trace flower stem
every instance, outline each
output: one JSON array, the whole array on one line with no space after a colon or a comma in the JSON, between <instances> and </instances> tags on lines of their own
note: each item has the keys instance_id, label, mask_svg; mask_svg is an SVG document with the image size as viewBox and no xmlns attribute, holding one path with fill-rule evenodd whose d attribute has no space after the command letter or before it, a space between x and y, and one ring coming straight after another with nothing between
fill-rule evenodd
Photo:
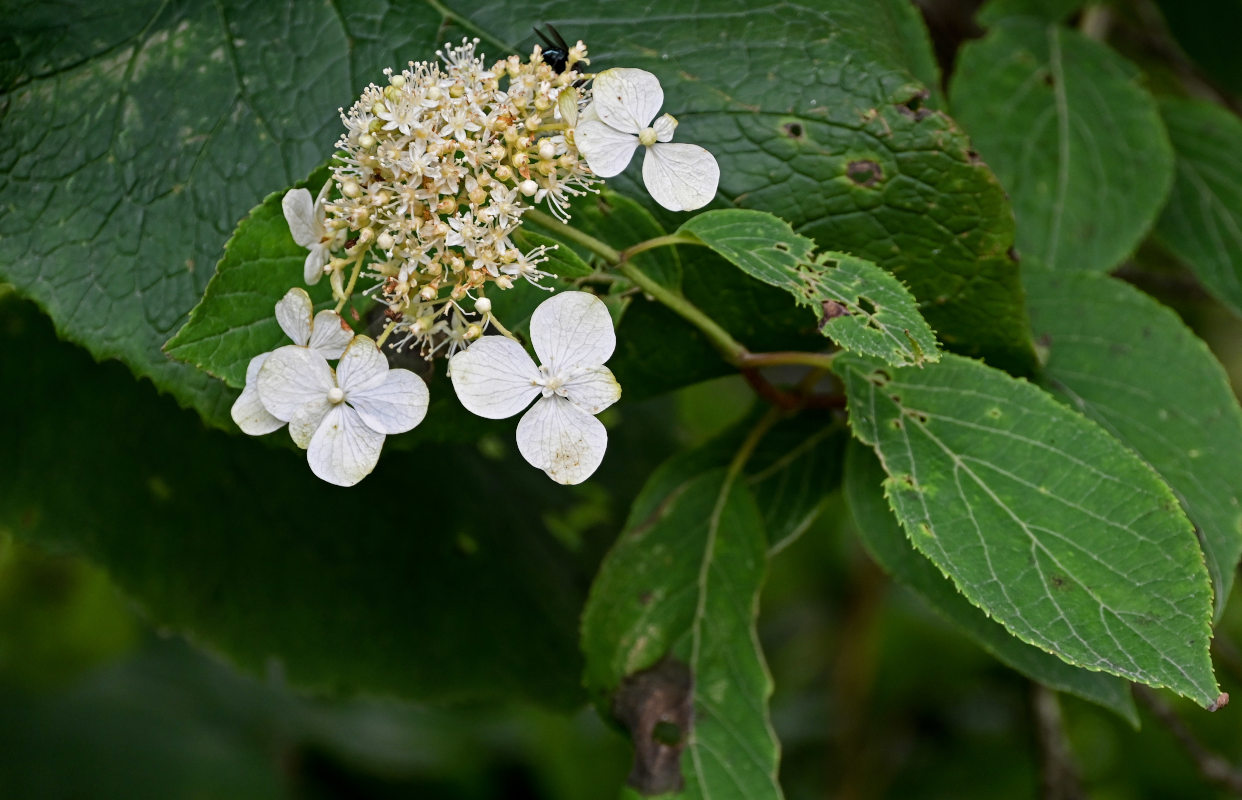
<instances>
[{"instance_id":1,"label":"flower stem","mask_svg":"<svg viewBox=\"0 0 1242 800\"><path fill-rule=\"evenodd\" d=\"M690 302L679 292L669 289L647 275L628 261L618 264L617 271L629 279L647 294L699 329L730 364L741 367L747 356L751 355L745 346L738 342L721 326Z\"/></svg>"},{"instance_id":2,"label":"flower stem","mask_svg":"<svg viewBox=\"0 0 1242 800\"><path fill-rule=\"evenodd\" d=\"M657 237L640 242L622 251L620 255L623 261L627 261L639 253L659 247L680 244L702 245L698 239L684 234L673 233Z\"/></svg>"},{"instance_id":3,"label":"flower stem","mask_svg":"<svg viewBox=\"0 0 1242 800\"><path fill-rule=\"evenodd\" d=\"M664 286L649 276L630 261L632 256L650 249L678 244L701 244L697 239L683 234L668 234L640 242L622 251L617 250L596 238L578 230L533 207L524 213L524 217L554 232L559 236L582 246L599 256L619 273L652 298L664 305L700 330L729 363L741 369L755 369L763 367L786 365L800 365L821 368L830 368L836 353L788 352L753 353L735 339L721 326L693 304L680 292Z\"/></svg>"},{"instance_id":4,"label":"flower stem","mask_svg":"<svg viewBox=\"0 0 1242 800\"><path fill-rule=\"evenodd\" d=\"M533 207L523 212L523 219L532 221L541 226L554 231L563 238L581 245L602 258L611 265L619 263L622 259L621 253L605 243L564 223L547 213Z\"/></svg>"}]
</instances>

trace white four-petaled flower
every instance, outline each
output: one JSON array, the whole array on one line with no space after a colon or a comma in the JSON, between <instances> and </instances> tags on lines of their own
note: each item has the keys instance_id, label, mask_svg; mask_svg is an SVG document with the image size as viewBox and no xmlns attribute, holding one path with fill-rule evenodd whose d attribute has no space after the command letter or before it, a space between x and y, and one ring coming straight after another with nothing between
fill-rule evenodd
<instances>
[{"instance_id":1,"label":"white four-petaled flower","mask_svg":"<svg viewBox=\"0 0 1242 800\"><path fill-rule=\"evenodd\" d=\"M285 346L272 352L259 370L257 384L262 405L277 419L288 421L291 437L306 451L312 472L323 480L341 486L352 486L374 470L386 435L407 432L423 420L428 406L428 390L420 377L405 369L390 369L386 359L372 339L358 335L349 342L334 372L320 353L305 347Z\"/></svg>"},{"instance_id":2,"label":"white four-petaled flower","mask_svg":"<svg viewBox=\"0 0 1242 800\"><path fill-rule=\"evenodd\" d=\"M291 189L282 198L282 210L295 243L310 250L304 262L304 280L309 286L314 284L324 275L324 268L330 259L331 250L338 244L339 235L325 226L326 212L324 202L332 181L327 180L316 199L312 200L309 191L304 188Z\"/></svg>"},{"instance_id":3,"label":"white four-petaled flower","mask_svg":"<svg viewBox=\"0 0 1242 800\"><path fill-rule=\"evenodd\" d=\"M530 322L531 341L542 364L538 367L518 342L501 336L488 336L477 341L451 360L451 379L459 399L466 408L479 416L495 419L509 418L523 410L535 396L541 397L517 424L517 444L523 457L561 484L577 484L587 479L601 463L607 446L607 431L594 416L620 398L621 389L610 370L602 365L614 351L616 341L611 319L603 301L585 292L562 292L543 302L535 311Z\"/></svg>"},{"instance_id":4,"label":"white four-petaled flower","mask_svg":"<svg viewBox=\"0 0 1242 800\"><path fill-rule=\"evenodd\" d=\"M625 169L639 144L646 146L643 167L644 182L652 197L665 208L676 211L693 210L706 205L714 196L719 180L719 166L710 152L696 145L670 142L677 122L669 113L655 119L664 99L659 80L652 74L640 69L616 68L601 72L593 80L593 102L582 114L574 129L574 140L591 170L599 177L612 177Z\"/></svg>"},{"instance_id":5,"label":"white four-petaled flower","mask_svg":"<svg viewBox=\"0 0 1242 800\"><path fill-rule=\"evenodd\" d=\"M281 328L296 345L316 352L326 359L338 359L354 335L353 331L336 312L326 309L314 315L312 302L306 291L299 288L291 288L275 307L275 316ZM284 425L286 421L273 416L262 404L257 390L257 377L270 352L264 352L252 358L248 365L243 391L231 408L231 416L241 430L249 435L260 435L272 432Z\"/></svg>"}]
</instances>

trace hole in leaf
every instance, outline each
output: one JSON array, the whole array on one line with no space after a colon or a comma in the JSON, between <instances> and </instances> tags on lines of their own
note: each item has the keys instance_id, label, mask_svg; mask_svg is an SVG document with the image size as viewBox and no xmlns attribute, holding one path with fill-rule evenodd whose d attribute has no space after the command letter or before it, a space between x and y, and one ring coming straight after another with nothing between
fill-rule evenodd
<instances>
[{"instance_id":1,"label":"hole in leaf","mask_svg":"<svg viewBox=\"0 0 1242 800\"><path fill-rule=\"evenodd\" d=\"M784 252L789 252L790 250L789 246L787 243L780 241L776 241L772 243L773 248L779 251Z\"/></svg>"},{"instance_id":2,"label":"hole in leaf","mask_svg":"<svg viewBox=\"0 0 1242 800\"><path fill-rule=\"evenodd\" d=\"M682 731L675 723L665 720L660 720L654 727L652 733L652 739L659 744L667 746L676 746L680 744L682 739Z\"/></svg>"},{"instance_id":3,"label":"hole in leaf","mask_svg":"<svg viewBox=\"0 0 1242 800\"><path fill-rule=\"evenodd\" d=\"M793 139L802 139L804 135L804 130L801 124L796 122L791 122L782 126L787 136Z\"/></svg>"}]
</instances>

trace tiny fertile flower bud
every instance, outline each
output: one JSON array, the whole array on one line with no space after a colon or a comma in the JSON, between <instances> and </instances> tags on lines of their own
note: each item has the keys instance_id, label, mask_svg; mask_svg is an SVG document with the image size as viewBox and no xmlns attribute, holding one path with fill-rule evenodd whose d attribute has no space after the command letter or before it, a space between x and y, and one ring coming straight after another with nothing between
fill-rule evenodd
<instances>
[{"instance_id":1,"label":"tiny fertile flower bud","mask_svg":"<svg viewBox=\"0 0 1242 800\"><path fill-rule=\"evenodd\" d=\"M388 109L385 103L381 101L376 101L371 108L371 113L378 116L382 112L384 112Z\"/></svg>"},{"instance_id":2,"label":"tiny fertile flower bud","mask_svg":"<svg viewBox=\"0 0 1242 800\"><path fill-rule=\"evenodd\" d=\"M361 188L357 182L351 179L348 179L341 184L341 190L344 195L351 198L357 198L361 193Z\"/></svg>"},{"instance_id":3,"label":"tiny fertile flower bud","mask_svg":"<svg viewBox=\"0 0 1242 800\"><path fill-rule=\"evenodd\" d=\"M462 272L465 268L465 261L460 256L454 255L449 259L449 267L454 272Z\"/></svg>"},{"instance_id":4,"label":"tiny fertile flower bud","mask_svg":"<svg viewBox=\"0 0 1242 800\"><path fill-rule=\"evenodd\" d=\"M431 86L426 93L427 100L438 101L444 95L438 86Z\"/></svg>"},{"instance_id":5,"label":"tiny fertile flower bud","mask_svg":"<svg viewBox=\"0 0 1242 800\"><path fill-rule=\"evenodd\" d=\"M395 243L391 234L387 232L384 232L377 237L376 243L380 249L387 251L392 249Z\"/></svg>"},{"instance_id":6,"label":"tiny fertile flower bud","mask_svg":"<svg viewBox=\"0 0 1242 800\"><path fill-rule=\"evenodd\" d=\"M465 334L465 339L471 340L479 338L482 334L482 328L477 324L472 324L467 327Z\"/></svg>"},{"instance_id":7,"label":"tiny fertile flower bud","mask_svg":"<svg viewBox=\"0 0 1242 800\"><path fill-rule=\"evenodd\" d=\"M520 192L525 196L529 197L535 195L538 191L538 185L535 181L528 179L521 182L518 187Z\"/></svg>"},{"instance_id":8,"label":"tiny fertile flower bud","mask_svg":"<svg viewBox=\"0 0 1242 800\"><path fill-rule=\"evenodd\" d=\"M544 139L539 146L538 152L541 159L548 160L554 159L556 155L556 148L554 143L550 140Z\"/></svg>"},{"instance_id":9,"label":"tiny fertile flower bud","mask_svg":"<svg viewBox=\"0 0 1242 800\"><path fill-rule=\"evenodd\" d=\"M358 142L360 146L365 149L370 149L374 147L376 143L375 139L370 133L365 133L359 137Z\"/></svg>"},{"instance_id":10,"label":"tiny fertile flower bud","mask_svg":"<svg viewBox=\"0 0 1242 800\"><path fill-rule=\"evenodd\" d=\"M513 170L508 165L500 165L495 172L496 179L503 182L507 182L513 178Z\"/></svg>"},{"instance_id":11,"label":"tiny fertile flower bud","mask_svg":"<svg viewBox=\"0 0 1242 800\"><path fill-rule=\"evenodd\" d=\"M525 152L519 152L514 155L512 161L514 166L520 169L528 165L529 163L529 155Z\"/></svg>"},{"instance_id":12,"label":"tiny fertile flower bud","mask_svg":"<svg viewBox=\"0 0 1242 800\"><path fill-rule=\"evenodd\" d=\"M471 203L477 206L482 204L487 200L488 194L482 187L478 187L470 192L468 196Z\"/></svg>"},{"instance_id":13,"label":"tiny fertile flower bud","mask_svg":"<svg viewBox=\"0 0 1242 800\"><path fill-rule=\"evenodd\" d=\"M389 81L392 86L398 88L398 89L404 86L406 82L405 76L399 73L390 76Z\"/></svg>"},{"instance_id":14,"label":"tiny fertile flower bud","mask_svg":"<svg viewBox=\"0 0 1242 800\"><path fill-rule=\"evenodd\" d=\"M490 300L484 297L482 297L476 300L474 308L477 313L482 314L489 314L492 308L492 304Z\"/></svg>"},{"instance_id":15,"label":"tiny fertile flower bud","mask_svg":"<svg viewBox=\"0 0 1242 800\"><path fill-rule=\"evenodd\" d=\"M420 290L419 295L420 298L425 301L430 301L435 299L438 293L436 289L434 289L430 286L425 286Z\"/></svg>"},{"instance_id":16,"label":"tiny fertile flower bud","mask_svg":"<svg viewBox=\"0 0 1242 800\"><path fill-rule=\"evenodd\" d=\"M456 198L450 197L445 197L437 204L436 209L440 214L451 214L455 212L458 206Z\"/></svg>"},{"instance_id":17,"label":"tiny fertile flower bud","mask_svg":"<svg viewBox=\"0 0 1242 800\"><path fill-rule=\"evenodd\" d=\"M359 241L366 244L375 238L374 230L370 228L366 228L361 231L359 235Z\"/></svg>"}]
</instances>

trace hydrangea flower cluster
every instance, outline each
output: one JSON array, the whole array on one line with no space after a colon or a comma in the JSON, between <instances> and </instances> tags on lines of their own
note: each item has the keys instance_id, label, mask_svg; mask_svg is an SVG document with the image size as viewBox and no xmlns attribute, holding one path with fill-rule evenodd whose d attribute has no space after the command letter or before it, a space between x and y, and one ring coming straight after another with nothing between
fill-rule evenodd
<instances>
[{"instance_id":1,"label":"hydrangea flower cluster","mask_svg":"<svg viewBox=\"0 0 1242 800\"><path fill-rule=\"evenodd\" d=\"M525 63L514 56L488 67L474 53L477 40L439 51L443 64L412 63L398 74L389 70L387 86L370 85L342 117L346 130L337 143L339 153L331 175L338 197L323 204L326 231L348 231L343 254L324 263L338 297L344 293L345 272L364 262L373 292L387 307L398 347L412 345L429 354L452 328L459 334L450 351L483 332L471 329L459 301L481 293L489 282L504 290L522 278L537 283L547 275L537 267L545 258L544 247L522 252L510 238L528 207L542 201L560 219L568 219L567 202L599 182L574 146L561 110L587 100L573 85L583 77L576 70L588 62L582 42L570 49L559 73L536 52Z\"/></svg>"},{"instance_id":2,"label":"hydrangea flower cluster","mask_svg":"<svg viewBox=\"0 0 1242 800\"><path fill-rule=\"evenodd\" d=\"M569 201L623 170L640 144L646 148L643 178L655 201L673 210L697 209L713 199L720 174L713 156L699 146L670 142L677 121L667 113L656 120L664 96L656 76L637 69L613 69L594 75L581 71L589 62L582 41L546 60L538 45L526 62L513 55L488 67L475 52L478 39L439 51L440 63L412 62L399 74L387 69L387 86L370 85L341 118L345 125L330 178L314 199L306 188L288 191L281 204L294 242L307 249L302 278L311 285L327 274L338 309L314 314L309 294L294 288L276 305L277 319L294 343L254 357L232 416L244 432L257 435L287 426L295 442L306 451L313 473L332 483L351 486L375 468L385 436L410 430L422 420L428 405L427 385L413 372L388 368L383 345L449 359L454 388L466 409L490 418L512 417L540 396L518 425L518 445L523 457L561 483L579 483L591 475L603 458L608 435L594 415L620 398L620 387L604 364L616 345L610 315L601 300L585 292L562 292L539 306L531 320L531 340L543 366L536 366L519 341L494 316L487 289L506 290L523 279L545 290L547 248L523 251L512 241L525 213L541 202L561 223L569 220ZM375 340L355 334L339 314L361 281L362 291L384 306L385 329Z\"/></svg>"}]
</instances>

